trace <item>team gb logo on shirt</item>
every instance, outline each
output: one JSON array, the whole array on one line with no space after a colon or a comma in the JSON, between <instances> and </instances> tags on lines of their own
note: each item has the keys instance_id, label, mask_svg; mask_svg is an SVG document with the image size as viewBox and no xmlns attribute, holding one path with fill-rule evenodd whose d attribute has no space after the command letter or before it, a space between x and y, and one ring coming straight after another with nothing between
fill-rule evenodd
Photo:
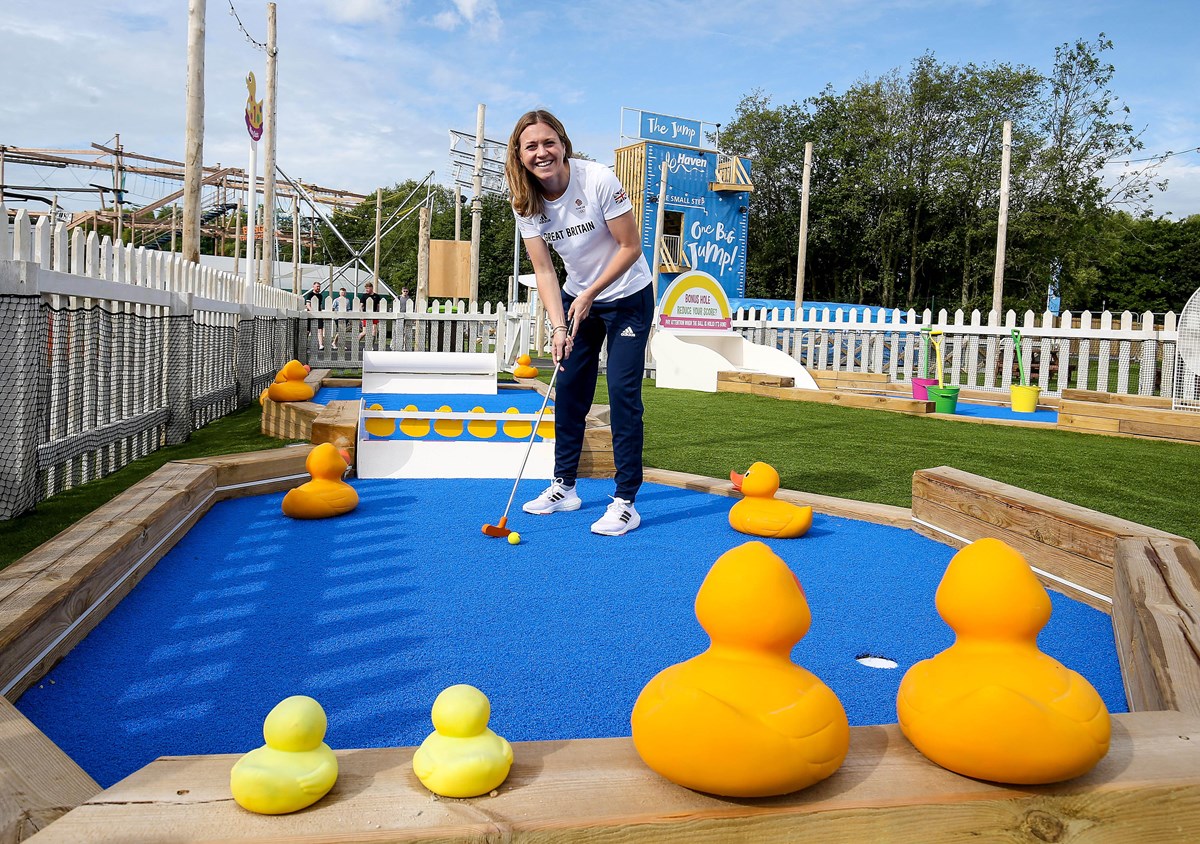
<instances>
[{"instance_id":1,"label":"team gb logo on shirt","mask_svg":"<svg viewBox=\"0 0 1200 844\"><path fill-rule=\"evenodd\" d=\"M624 202L627 200L627 196L626 192L623 188L617 192L614 197L614 202L619 204Z\"/></svg>"}]
</instances>

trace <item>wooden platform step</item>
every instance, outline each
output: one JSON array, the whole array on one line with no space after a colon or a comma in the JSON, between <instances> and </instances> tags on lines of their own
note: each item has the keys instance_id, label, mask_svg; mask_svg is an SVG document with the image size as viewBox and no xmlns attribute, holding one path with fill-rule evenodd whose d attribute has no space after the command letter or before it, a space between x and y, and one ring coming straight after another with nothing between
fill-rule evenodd
<instances>
[{"instance_id":1,"label":"wooden platform step","mask_svg":"<svg viewBox=\"0 0 1200 844\"><path fill-rule=\"evenodd\" d=\"M724 383L729 384L741 384L763 386L794 387L794 378L790 377L749 371L719 371L717 375L718 384Z\"/></svg>"},{"instance_id":2,"label":"wooden platform step","mask_svg":"<svg viewBox=\"0 0 1200 844\"><path fill-rule=\"evenodd\" d=\"M765 385L738 381L723 381L718 378L717 387L718 391L746 393L784 400L838 405L842 406L884 410L915 415L930 414L934 412L934 403L917 401L911 398L846 391L810 390L791 387Z\"/></svg>"},{"instance_id":3,"label":"wooden platform step","mask_svg":"<svg viewBox=\"0 0 1200 844\"><path fill-rule=\"evenodd\" d=\"M1058 427L1083 432L1168 440L1190 443L1200 443L1200 413L1171 409L1171 399L1065 389L1059 407Z\"/></svg>"}]
</instances>

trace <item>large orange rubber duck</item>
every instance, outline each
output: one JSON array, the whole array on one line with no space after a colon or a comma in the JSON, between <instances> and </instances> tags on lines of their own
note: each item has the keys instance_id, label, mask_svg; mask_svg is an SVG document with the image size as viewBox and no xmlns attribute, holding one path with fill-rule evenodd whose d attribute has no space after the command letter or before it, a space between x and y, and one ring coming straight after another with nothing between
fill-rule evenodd
<instances>
[{"instance_id":1,"label":"large orange rubber duck","mask_svg":"<svg viewBox=\"0 0 1200 844\"><path fill-rule=\"evenodd\" d=\"M308 454L305 466L313 479L287 492L282 502L282 510L285 515L300 519L321 519L344 514L353 510L358 504L358 493L342 479L348 466L348 459L333 445L327 442L318 445Z\"/></svg>"},{"instance_id":2,"label":"large orange rubber duck","mask_svg":"<svg viewBox=\"0 0 1200 844\"><path fill-rule=\"evenodd\" d=\"M769 538L796 538L804 535L811 527L813 514L811 506L802 506L773 498L781 485L779 474L771 465L756 461L743 476L731 472L731 479L744 495L742 500L734 504L730 511L729 520L731 527L742 533Z\"/></svg>"},{"instance_id":3,"label":"large orange rubber duck","mask_svg":"<svg viewBox=\"0 0 1200 844\"><path fill-rule=\"evenodd\" d=\"M1111 719L1103 700L1086 679L1038 650L1036 637L1051 615L1051 600L1021 555L998 539L984 538L969 545L953 556L934 599L939 614L956 633L956 642L940 654L911 666L902 681L897 698L898 721L904 734L928 759L954 772L979 779L1012 784L1043 784L1074 778L1088 771L1108 752Z\"/></svg>"},{"instance_id":4,"label":"large orange rubber duck","mask_svg":"<svg viewBox=\"0 0 1200 844\"><path fill-rule=\"evenodd\" d=\"M291 360L281 369L274 382L267 388L267 397L273 401L281 402L296 401L307 401L315 396L315 390L305 380L310 371L297 360Z\"/></svg>"},{"instance_id":5,"label":"large orange rubber duck","mask_svg":"<svg viewBox=\"0 0 1200 844\"><path fill-rule=\"evenodd\" d=\"M696 616L712 640L706 652L661 671L644 687L633 708L631 720L634 745L644 762L659 774L680 785L703 792L732 797L758 797L791 793L831 776L843 762L849 747L849 729L844 709L833 691L814 675L790 660L791 649L808 631L812 617L803 590L788 566L762 542L750 541L723 554L711 568L696 597Z\"/></svg>"}]
</instances>

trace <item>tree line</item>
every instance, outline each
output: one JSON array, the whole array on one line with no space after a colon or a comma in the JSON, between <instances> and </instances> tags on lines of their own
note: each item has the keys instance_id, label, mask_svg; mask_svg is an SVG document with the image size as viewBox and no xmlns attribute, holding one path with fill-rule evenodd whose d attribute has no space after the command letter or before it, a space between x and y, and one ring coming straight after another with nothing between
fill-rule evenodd
<instances>
[{"instance_id":1,"label":"tree line","mask_svg":"<svg viewBox=\"0 0 1200 844\"><path fill-rule=\"evenodd\" d=\"M840 93L829 87L802 102L777 105L760 89L744 96L719 135L720 151L750 158L752 167L746 296L789 300L794 298L805 141L813 143L805 282L805 300L860 303L902 308L991 309L1004 120L1013 122L1004 280L1004 309L1043 311L1050 286L1056 286L1063 310L1179 311L1200 282L1200 214L1179 221L1154 217L1148 209L1154 194L1167 186L1156 175L1163 156L1142 158L1143 146L1130 114L1111 89L1116 68L1104 58L1114 44L1102 34L1096 40L1060 44L1051 73L1008 63L951 65L928 53L876 79L862 79ZM505 196L482 197L480 298L505 301L513 257L514 220ZM415 212L382 240L381 275L390 287L415 286L419 223ZM422 186L413 202L429 201L433 239L454 239L454 190ZM333 216L333 223L357 250L374 236L374 198ZM384 189L383 218L387 221L418 184L412 180ZM347 262L351 253L321 225L324 260ZM470 203L462 208L462 239L470 239ZM532 271L523 255L521 272Z\"/></svg>"},{"instance_id":2,"label":"tree line","mask_svg":"<svg viewBox=\"0 0 1200 844\"><path fill-rule=\"evenodd\" d=\"M1200 216L1177 221L1152 218L1147 203L1167 185L1155 178L1162 156L1136 161L1143 144L1111 87L1116 68L1103 60L1113 43L1102 35L1095 41L1066 43L1057 48L1051 74L1013 64L949 66L928 53L878 79L864 79L840 94L829 88L799 104L776 105L760 90L745 96L719 137L723 151L750 157L755 191L750 207L747 295L783 299L794 297L805 141L813 144L804 298L909 308L990 309L996 253L1003 121L1013 122L1004 281L1004 308L1044 310L1049 287L1056 286L1064 309L1179 310L1200 283Z\"/></svg>"}]
</instances>

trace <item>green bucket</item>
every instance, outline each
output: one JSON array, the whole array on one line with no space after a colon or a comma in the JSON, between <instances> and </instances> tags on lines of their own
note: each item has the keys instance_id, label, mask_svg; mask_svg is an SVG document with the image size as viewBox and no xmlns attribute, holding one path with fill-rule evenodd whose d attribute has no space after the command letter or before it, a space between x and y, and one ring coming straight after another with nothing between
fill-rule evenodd
<instances>
[{"instance_id":1,"label":"green bucket","mask_svg":"<svg viewBox=\"0 0 1200 844\"><path fill-rule=\"evenodd\" d=\"M958 386L939 387L935 386L928 386L927 391L929 399L935 403L935 412L951 414L955 413L960 389Z\"/></svg>"}]
</instances>

